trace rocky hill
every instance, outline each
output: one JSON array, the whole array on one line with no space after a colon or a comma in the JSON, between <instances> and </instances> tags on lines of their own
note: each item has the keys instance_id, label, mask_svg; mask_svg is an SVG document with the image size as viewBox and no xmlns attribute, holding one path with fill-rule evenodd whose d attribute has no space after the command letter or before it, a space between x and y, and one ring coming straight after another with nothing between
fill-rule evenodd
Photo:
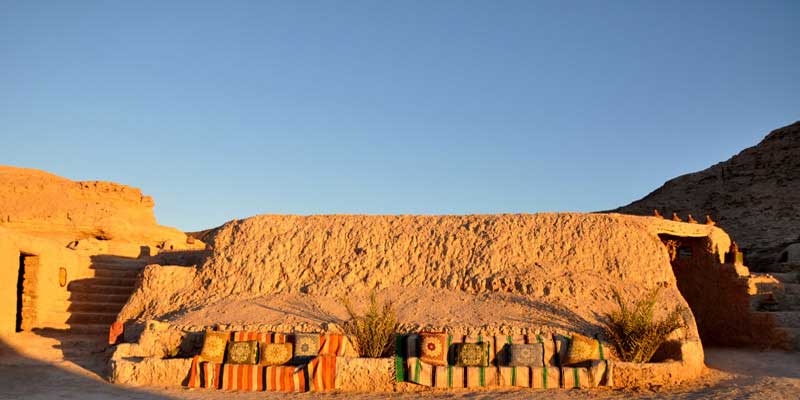
<instances>
[{"instance_id":1,"label":"rocky hill","mask_svg":"<svg viewBox=\"0 0 800 400\"><path fill-rule=\"evenodd\" d=\"M674 178L642 199L612 211L640 215L652 215L654 209L658 209L668 219L674 211L685 220L690 213L702 223L708 213L745 251L747 264L758 271L764 269L776 261L781 250L791 243L800 242L800 121L788 126L772 131L758 145L746 149L729 159L702 171Z\"/></svg>"},{"instance_id":2,"label":"rocky hill","mask_svg":"<svg viewBox=\"0 0 800 400\"><path fill-rule=\"evenodd\" d=\"M39 170L6 166L0 166L0 227L31 233L40 236L67 236L72 239L95 238L101 240L121 239L131 241L149 241L155 238L165 241L175 241L182 245L187 236L175 229L158 225L153 212L154 202L150 196L143 195L139 189L117 183L98 181L74 181Z\"/></svg>"}]
</instances>

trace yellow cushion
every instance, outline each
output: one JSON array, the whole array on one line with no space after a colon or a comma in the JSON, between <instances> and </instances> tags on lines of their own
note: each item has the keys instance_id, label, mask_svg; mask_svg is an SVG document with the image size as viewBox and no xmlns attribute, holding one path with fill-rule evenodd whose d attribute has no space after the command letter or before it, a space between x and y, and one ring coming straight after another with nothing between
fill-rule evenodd
<instances>
[{"instance_id":1,"label":"yellow cushion","mask_svg":"<svg viewBox=\"0 0 800 400\"><path fill-rule=\"evenodd\" d=\"M202 349L200 355L200 359L204 361L208 361L219 364L223 363L225 354L226 347L230 334L229 332L215 331L206 331Z\"/></svg>"},{"instance_id":2,"label":"yellow cushion","mask_svg":"<svg viewBox=\"0 0 800 400\"><path fill-rule=\"evenodd\" d=\"M565 358L561 364L565 366L572 365L594 360L599 360L600 358L599 344L597 340L578 334L574 334L570 342L568 351Z\"/></svg>"},{"instance_id":3,"label":"yellow cushion","mask_svg":"<svg viewBox=\"0 0 800 400\"><path fill-rule=\"evenodd\" d=\"M283 365L287 363L292 359L293 353L293 347L292 343L262 343L260 345L260 365L271 366Z\"/></svg>"}]
</instances>

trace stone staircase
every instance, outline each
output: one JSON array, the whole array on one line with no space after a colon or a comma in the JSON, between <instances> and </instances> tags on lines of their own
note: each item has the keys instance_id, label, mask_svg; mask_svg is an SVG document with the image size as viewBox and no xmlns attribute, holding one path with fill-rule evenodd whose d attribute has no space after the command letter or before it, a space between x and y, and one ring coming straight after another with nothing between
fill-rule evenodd
<instances>
[{"instance_id":1,"label":"stone staircase","mask_svg":"<svg viewBox=\"0 0 800 400\"><path fill-rule=\"evenodd\" d=\"M135 259L111 260L93 261L90 268L94 270L94 277L74 281L69 284L68 289L70 293L68 310L70 315L67 321L70 333L84 335L107 335L111 324L116 321L117 316L134 291L137 279L147 262Z\"/></svg>"},{"instance_id":2,"label":"stone staircase","mask_svg":"<svg viewBox=\"0 0 800 400\"><path fill-rule=\"evenodd\" d=\"M780 334L784 336L785 348L800 351L800 264L780 263L774 265L764 272L751 274L750 285L752 315L758 318L769 319L773 320Z\"/></svg>"}]
</instances>

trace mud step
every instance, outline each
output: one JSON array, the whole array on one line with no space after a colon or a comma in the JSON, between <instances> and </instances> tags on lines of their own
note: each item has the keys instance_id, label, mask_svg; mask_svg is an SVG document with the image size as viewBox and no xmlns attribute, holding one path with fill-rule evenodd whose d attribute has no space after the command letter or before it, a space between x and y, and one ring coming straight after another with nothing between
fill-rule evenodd
<instances>
[{"instance_id":1,"label":"mud step","mask_svg":"<svg viewBox=\"0 0 800 400\"><path fill-rule=\"evenodd\" d=\"M800 274L796 272L787 272L783 273L769 273L779 281L785 284L800 284Z\"/></svg>"},{"instance_id":2,"label":"mud step","mask_svg":"<svg viewBox=\"0 0 800 400\"><path fill-rule=\"evenodd\" d=\"M796 328L777 328L776 330L783 332L786 334L787 341L786 342L789 350L800 351L800 329Z\"/></svg>"},{"instance_id":3,"label":"mud step","mask_svg":"<svg viewBox=\"0 0 800 400\"><path fill-rule=\"evenodd\" d=\"M125 303L113 303L91 302L71 302L67 310L73 313L78 312L103 313L119 313L124 306Z\"/></svg>"},{"instance_id":4,"label":"mud step","mask_svg":"<svg viewBox=\"0 0 800 400\"><path fill-rule=\"evenodd\" d=\"M138 269L95 269L94 277L99 278L130 279L134 279L138 278L141 274L142 270Z\"/></svg>"},{"instance_id":5,"label":"mud step","mask_svg":"<svg viewBox=\"0 0 800 400\"><path fill-rule=\"evenodd\" d=\"M800 296L800 283L784 283L783 286L783 291L785 295L790 296Z\"/></svg>"},{"instance_id":6,"label":"mud step","mask_svg":"<svg viewBox=\"0 0 800 400\"><path fill-rule=\"evenodd\" d=\"M73 281L69 284L69 290L72 290L73 287L94 286L104 286L127 287L133 288L136 284L137 280L134 278L111 278L99 277L97 278L90 278Z\"/></svg>"},{"instance_id":7,"label":"mud step","mask_svg":"<svg viewBox=\"0 0 800 400\"><path fill-rule=\"evenodd\" d=\"M129 297L136 289L132 286L108 286L90 282L86 283L82 282L78 285L72 285L79 282L74 282L69 286L69 291L73 293L91 293L98 294L121 295L125 295Z\"/></svg>"},{"instance_id":8,"label":"mud step","mask_svg":"<svg viewBox=\"0 0 800 400\"><path fill-rule=\"evenodd\" d=\"M104 256L94 256L90 259L93 264L110 265L119 265L123 266L138 265L142 265L147 264L152 262L152 258L133 258L129 257L109 256Z\"/></svg>"},{"instance_id":9,"label":"mud step","mask_svg":"<svg viewBox=\"0 0 800 400\"><path fill-rule=\"evenodd\" d=\"M89 279L94 283L105 286L119 286L132 287L136 285L137 279L133 277L96 277Z\"/></svg>"},{"instance_id":10,"label":"mud step","mask_svg":"<svg viewBox=\"0 0 800 400\"><path fill-rule=\"evenodd\" d=\"M99 336L95 334L91 334L72 332L68 330L63 334L55 336L51 336L61 341L62 345L68 345L71 347L75 346L88 345L93 345L99 342L104 342L103 336ZM105 327L106 333L109 329L109 327Z\"/></svg>"},{"instance_id":11,"label":"mud step","mask_svg":"<svg viewBox=\"0 0 800 400\"><path fill-rule=\"evenodd\" d=\"M71 323L68 331L71 334L91 336L97 336L101 338L107 338L110 328L110 324L97 324L75 323Z\"/></svg>"},{"instance_id":12,"label":"mud step","mask_svg":"<svg viewBox=\"0 0 800 400\"><path fill-rule=\"evenodd\" d=\"M751 286L755 285L757 294L761 294L772 293L776 295L780 295L784 294L791 295L800 295L800 284L781 281L773 274L766 274L762 275L755 275L748 280Z\"/></svg>"},{"instance_id":13,"label":"mud step","mask_svg":"<svg viewBox=\"0 0 800 400\"><path fill-rule=\"evenodd\" d=\"M763 272L767 272L771 273L773 272L780 273L795 272L800 271L800 263L788 262L784 263L780 263L774 264L766 268Z\"/></svg>"},{"instance_id":14,"label":"mud step","mask_svg":"<svg viewBox=\"0 0 800 400\"><path fill-rule=\"evenodd\" d=\"M91 269L100 270L120 270L124 271L135 270L142 270L148 264L140 262L134 263L117 263L97 262L93 262L90 266Z\"/></svg>"},{"instance_id":15,"label":"mud step","mask_svg":"<svg viewBox=\"0 0 800 400\"><path fill-rule=\"evenodd\" d=\"M783 311L800 311L800 294L792 293L787 291L783 294L775 296L775 298L778 304L778 310Z\"/></svg>"},{"instance_id":16,"label":"mud step","mask_svg":"<svg viewBox=\"0 0 800 400\"><path fill-rule=\"evenodd\" d=\"M781 328L791 328L800 329L800 312L796 311L779 311L775 312L756 312L751 314L769 314L773 317L775 321L777 326Z\"/></svg>"},{"instance_id":17,"label":"mud step","mask_svg":"<svg viewBox=\"0 0 800 400\"><path fill-rule=\"evenodd\" d=\"M109 303L124 305L130 299L130 294L115 294L91 292L72 292L69 297L69 301L73 303L80 302Z\"/></svg>"},{"instance_id":18,"label":"mud step","mask_svg":"<svg viewBox=\"0 0 800 400\"><path fill-rule=\"evenodd\" d=\"M115 323L118 313L83 312L73 312L69 318L68 322L70 325L77 324L105 324L109 327L114 321Z\"/></svg>"}]
</instances>

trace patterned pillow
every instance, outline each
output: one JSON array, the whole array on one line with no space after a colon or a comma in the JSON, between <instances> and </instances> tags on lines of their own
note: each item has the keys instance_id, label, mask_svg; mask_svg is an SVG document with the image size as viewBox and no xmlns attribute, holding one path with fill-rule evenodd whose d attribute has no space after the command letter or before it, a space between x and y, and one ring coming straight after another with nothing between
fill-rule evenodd
<instances>
[{"instance_id":1,"label":"patterned pillow","mask_svg":"<svg viewBox=\"0 0 800 400\"><path fill-rule=\"evenodd\" d=\"M260 365L273 366L286 364L292 359L293 353L293 345L290 343L262 343L260 345Z\"/></svg>"},{"instance_id":2,"label":"patterned pillow","mask_svg":"<svg viewBox=\"0 0 800 400\"><path fill-rule=\"evenodd\" d=\"M506 344L504 349L507 366L514 367L544 367L543 357L543 348L542 344L537 343L535 344Z\"/></svg>"},{"instance_id":3,"label":"patterned pillow","mask_svg":"<svg viewBox=\"0 0 800 400\"><path fill-rule=\"evenodd\" d=\"M227 344L230 334L229 332L211 331L210 330L205 332L202 349L200 355L200 360L207 361L219 364L223 363Z\"/></svg>"},{"instance_id":4,"label":"patterned pillow","mask_svg":"<svg viewBox=\"0 0 800 400\"><path fill-rule=\"evenodd\" d=\"M455 363L458 367L488 367L489 365L488 359L489 345L485 341L480 343L458 343L453 346Z\"/></svg>"},{"instance_id":5,"label":"patterned pillow","mask_svg":"<svg viewBox=\"0 0 800 400\"><path fill-rule=\"evenodd\" d=\"M447 342L448 334L441 332L420 332L420 360L425 363L432 365L443 366L447 366Z\"/></svg>"},{"instance_id":6,"label":"patterned pillow","mask_svg":"<svg viewBox=\"0 0 800 400\"><path fill-rule=\"evenodd\" d=\"M320 334L301 334L303 333L294 335L293 357L291 363L296 365L309 363L313 358L317 357L320 349Z\"/></svg>"},{"instance_id":7,"label":"patterned pillow","mask_svg":"<svg viewBox=\"0 0 800 400\"><path fill-rule=\"evenodd\" d=\"M562 365L572 365L582 363L588 361L600 359L599 345L597 340L578 334L573 334L565 359L562 361Z\"/></svg>"},{"instance_id":8,"label":"patterned pillow","mask_svg":"<svg viewBox=\"0 0 800 400\"><path fill-rule=\"evenodd\" d=\"M258 341L253 340L251 341L228 342L227 348L226 361L227 364L258 364Z\"/></svg>"}]
</instances>

